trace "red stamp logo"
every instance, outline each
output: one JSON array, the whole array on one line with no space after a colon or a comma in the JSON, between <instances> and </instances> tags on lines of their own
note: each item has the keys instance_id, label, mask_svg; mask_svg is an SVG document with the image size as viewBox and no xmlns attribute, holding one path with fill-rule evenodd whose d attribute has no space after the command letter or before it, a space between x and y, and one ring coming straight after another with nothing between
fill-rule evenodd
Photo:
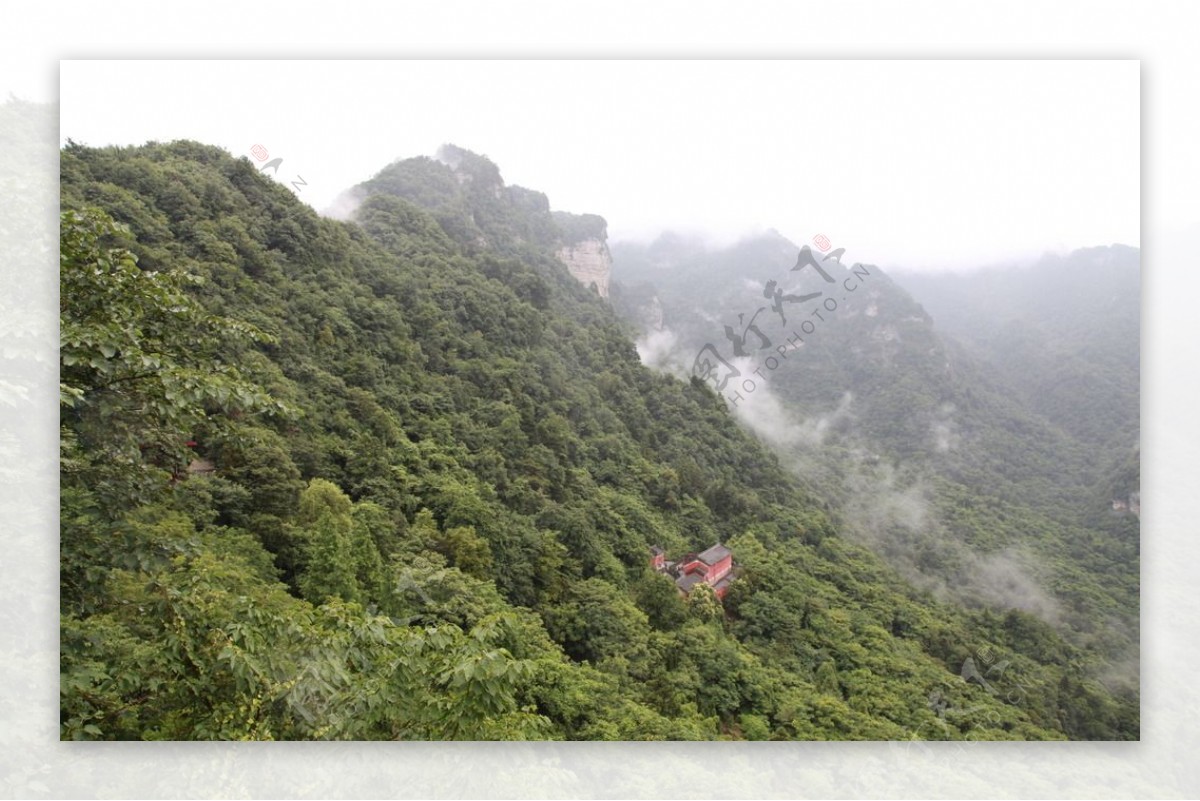
<instances>
[{"instance_id":1,"label":"red stamp logo","mask_svg":"<svg viewBox=\"0 0 1200 801\"><path fill-rule=\"evenodd\" d=\"M255 144L251 149L251 153L257 160L262 161L266 160L269 154L266 148L260 144Z\"/></svg>"},{"instance_id":2,"label":"red stamp logo","mask_svg":"<svg viewBox=\"0 0 1200 801\"><path fill-rule=\"evenodd\" d=\"M831 245L829 238L822 234L818 234L813 238L813 242L818 249L823 252L827 251Z\"/></svg>"}]
</instances>

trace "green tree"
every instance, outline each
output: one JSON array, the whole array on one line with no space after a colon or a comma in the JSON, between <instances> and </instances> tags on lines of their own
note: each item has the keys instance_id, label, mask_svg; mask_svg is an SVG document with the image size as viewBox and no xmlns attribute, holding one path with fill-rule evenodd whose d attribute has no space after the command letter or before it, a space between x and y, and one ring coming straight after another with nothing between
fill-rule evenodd
<instances>
[{"instance_id":1,"label":"green tree","mask_svg":"<svg viewBox=\"0 0 1200 801\"><path fill-rule=\"evenodd\" d=\"M548 628L568 653L577 659L598 662L606 659L619 658L632 662L644 660L647 654L648 622L646 615L634 605L624 593L613 585L599 578L591 578L574 585L566 601L555 608L546 610Z\"/></svg>"},{"instance_id":2,"label":"green tree","mask_svg":"<svg viewBox=\"0 0 1200 801\"><path fill-rule=\"evenodd\" d=\"M110 514L125 504L149 501L192 458L187 443L193 431L215 411L224 413L286 410L223 358L232 345L272 341L253 325L209 314L184 291L200 279L180 270L160 271L140 269L129 247L133 236L102 210L64 211L60 219L60 395L64 433L62 445L63 480L90 488Z\"/></svg>"},{"instance_id":3,"label":"green tree","mask_svg":"<svg viewBox=\"0 0 1200 801\"><path fill-rule=\"evenodd\" d=\"M688 594L687 604L689 616L701 622L716 622L721 620L723 616L723 608L712 587L704 583L697 583Z\"/></svg>"},{"instance_id":4,"label":"green tree","mask_svg":"<svg viewBox=\"0 0 1200 801\"><path fill-rule=\"evenodd\" d=\"M298 580L302 594L313 603L323 603L327 598L334 597L349 601L359 598L358 565L354 552L354 530L351 501L334 483L321 479L313 479L300 495L300 512L297 519L305 539L305 567Z\"/></svg>"},{"instance_id":5,"label":"green tree","mask_svg":"<svg viewBox=\"0 0 1200 801\"><path fill-rule=\"evenodd\" d=\"M451 562L465 573L481 578L487 577L492 567L492 556L488 543L477 535L473 526L456 526L445 531L439 541L437 550L445 555Z\"/></svg>"},{"instance_id":6,"label":"green tree","mask_svg":"<svg viewBox=\"0 0 1200 801\"><path fill-rule=\"evenodd\" d=\"M676 630L687 620L688 608L674 581L666 575L654 572L648 572L632 587L638 606L647 614L650 624L659 630Z\"/></svg>"}]
</instances>

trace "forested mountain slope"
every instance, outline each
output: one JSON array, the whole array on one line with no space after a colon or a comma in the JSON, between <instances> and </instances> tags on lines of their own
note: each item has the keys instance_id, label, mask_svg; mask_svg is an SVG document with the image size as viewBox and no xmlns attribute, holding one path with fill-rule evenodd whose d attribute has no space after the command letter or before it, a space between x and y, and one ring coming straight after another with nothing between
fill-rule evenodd
<instances>
[{"instance_id":1,"label":"forested mountain slope","mask_svg":"<svg viewBox=\"0 0 1200 801\"><path fill-rule=\"evenodd\" d=\"M971 605L1033 612L1112 665L1102 675L1135 688L1138 638L1138 517L1128 510L1113 511L1112 499L1136 488L1137 364L1136 251L1121 247L1079 252L1066 264L1100 263L1118 282L1097 275L1087 284L1077 270L1062 267L1033 290L1025 273L997 280L1006 291L979 291L960 304L967 279L950 276L920 277L923 293L942 299L933 315L878 266L855 265L852 251L808 252L812 261L801 261L801 248L774 232L712 250L674 235L649 244L614 244L614 304L640 331L642 353L649 362L681 374L695 371L698 352L708 343L742 373L723 390L730 406L820 497L829 501L842 532L872 547L921 586ZM939 323L942 313L993 338L991 349L947 333ZM732 336L739 340L745 357L736 358Z\"/></svg>"},{"instance_id":2,"label":"forested mountain slope","mask_svg":"<svg viewBox=\"0 0 1200 801\"><path fill-rule=\"evenodd\" d=\"M1111 693L1092 679L1092 659L1029 614L970 614L918 592L872 553L843 539L814 496L731 417L720 398L700 381L682 381L642 366L625 325L552 254L579 233L536 192L505 186L490 161L455 148L451 164L425 159L398 162L358 189L354 223L323 219L248 163L207 145L179 142L99 150L71 144L62 151L62 734L63 738L680 739L1137 738L1137 697ZM740 571L722 603L703 584L685 598L648 564L651 544L677 557L721 541L731 548Z\"/></svg>"},{"instance_id":3,"label":"forested mountain slope","mask_svg":"<svg viewBox=\"0 0 1200 801\"><path fill-rule=\"evenodd\" d=\"M1048 254L1033 263L948 274L903 273L896 278L946 331L978 357L1025 405L1074 437L1088 452L1088 461L1103 470L1100 504L1138 494L1139 486L1127 463L1137 461L1140 430L1140 251L1126 245L1080 249L1063 256Z\"/></svg>"}]
</instances>

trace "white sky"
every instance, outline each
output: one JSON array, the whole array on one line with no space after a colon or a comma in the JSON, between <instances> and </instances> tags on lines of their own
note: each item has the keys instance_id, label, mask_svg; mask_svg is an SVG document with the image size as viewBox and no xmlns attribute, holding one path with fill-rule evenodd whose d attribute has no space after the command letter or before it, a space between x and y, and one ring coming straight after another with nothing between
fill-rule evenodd
<instances>
[{"instance_id":1,"label":"white sky","mask_svg":"<svg viewBox=\"0 0 1200 801\"><path fill-rule=\"evenodd\" d=\"M255 143L282 159L277 178L287 183L303 178L298 196L323 211L340 192L398 158L431 154L445 141L485 154L498 164L506 181L544 191L555 209L603 214L613 239L648 237L665 228L702 232L721 240L772 227L800 244L823 232L855 260L915 268L946 268L1089 245L1139 242L1139 62L1121 61L431 61L63 61L60 68L61 135L92 146L192 138L247 156Z\"/></svg>"}]
</instances>

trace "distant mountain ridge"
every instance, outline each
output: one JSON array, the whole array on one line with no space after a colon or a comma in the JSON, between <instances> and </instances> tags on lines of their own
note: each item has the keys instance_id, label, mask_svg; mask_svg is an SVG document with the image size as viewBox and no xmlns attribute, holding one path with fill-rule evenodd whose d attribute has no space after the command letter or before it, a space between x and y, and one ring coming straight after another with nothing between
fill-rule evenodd
<instances>
[{"instance_id":1,"label":"distant mountain ridge","mask_svg":"<svg viewBox=\"0 0 1200 801\"><path fill-rule=\"evenodd\" d=\"M1140 363L1140 251L1125 245L1079 249L1064 256L1048 255L1029 265L944 274L904 273L895 277L931 314L941 330L950 333L994 366L1007 383L1019 391L1031 408L1082 439L1120 446L1135 446L1138 432Z\"/></svg>"}]
</instances>

